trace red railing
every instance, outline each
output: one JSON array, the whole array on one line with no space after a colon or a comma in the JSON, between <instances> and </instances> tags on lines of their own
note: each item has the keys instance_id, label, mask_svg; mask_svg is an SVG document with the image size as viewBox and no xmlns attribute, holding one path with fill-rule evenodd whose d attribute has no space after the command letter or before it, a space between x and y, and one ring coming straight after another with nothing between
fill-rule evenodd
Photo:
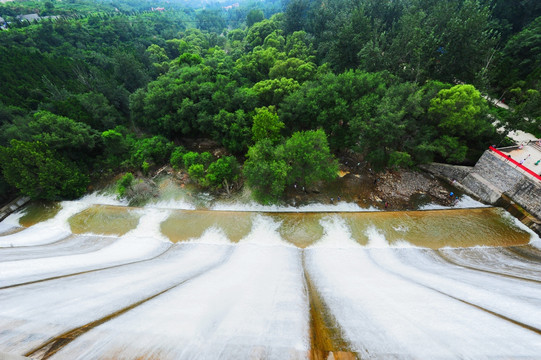
<instances>
[{"instance_id":1,"label":"red railing","mask_svg":"<svg viewBox=\"0 0 541 360\"><path fill-rule=\"evenodd\" d=\"M521 164L502 152L491 146L489 146L489 149L499 155L503 157L510 162L516 165L520 168L536 178L541 181L541 176L537 174L531 170Z\"/></svg>"}]
</instances>

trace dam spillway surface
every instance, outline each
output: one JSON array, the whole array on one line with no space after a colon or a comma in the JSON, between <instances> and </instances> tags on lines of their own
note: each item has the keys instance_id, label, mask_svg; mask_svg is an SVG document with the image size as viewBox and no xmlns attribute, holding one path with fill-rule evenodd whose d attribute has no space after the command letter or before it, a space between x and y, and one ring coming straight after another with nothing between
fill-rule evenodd
<instances>
[{"instance_id":1,"label":"dam spillway surface","mask_svg":"<svg viewBox=\"0 0 541 360\"><path fill-rule=\"evenodd\" d=\"M177 209L173 206L161 207L131 208L110 199L96 197L74 202L63 202L25 222L22 214L13 214L0 224L0 351L40 359L327 359L331 356L336 359L465 359L538 358L541 351L541 240L499 208L452 209L404 212L343 212L321 206L301 212L284 211L260 212L242 208L214 210Z\"/></svg>"}]
</instances>

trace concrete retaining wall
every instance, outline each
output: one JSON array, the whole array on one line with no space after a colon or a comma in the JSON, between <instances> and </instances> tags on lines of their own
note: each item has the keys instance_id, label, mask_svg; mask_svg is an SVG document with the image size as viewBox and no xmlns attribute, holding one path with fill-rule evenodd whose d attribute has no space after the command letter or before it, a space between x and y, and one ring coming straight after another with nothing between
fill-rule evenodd
<instances>
[{"instance_id":1,"label":"concrete retaining wall","mask_svg":"<svg viewBox=\"0 0 541 360\"><path fill-rule=\"evenodd\" d=\"M445 178L449 181L456 180L455 186L460 189L484 202L495 205L503 194L507 195L510 199L519 205L525 210L539 220L541 220L541 182L533 177L528 175L519 169L514 165L491 151L487 150L473 168L469 167L447 165L434 163L422 166L423 169L441 178Z\"/></svg>"},{"instance_id":2,"label":"concrete retaining wall","mask_svg":"<svg viewBox=\"0 0 541 360\"><path fill-rule=\"evenodd\" d=\"M459 166L437 163L432 163L430 164L425 164L420 166L423 170L427 171L440 178L451 181L454 180L460 182L468 175L473 171L473 167L463 166Z\"/></svg>"},{"instance_id":3,"label":"concrete retaining wall","mask_svg":"<svg viewBox=\"0 0 541 360\"><path fill-rule=\"evenodd\" d=\"M0 221L4 220L4 219L12 213L16 211L31 200L30 199L29 197L19 197L6 205L0 209Z\"/></svg>"}]
</instances>

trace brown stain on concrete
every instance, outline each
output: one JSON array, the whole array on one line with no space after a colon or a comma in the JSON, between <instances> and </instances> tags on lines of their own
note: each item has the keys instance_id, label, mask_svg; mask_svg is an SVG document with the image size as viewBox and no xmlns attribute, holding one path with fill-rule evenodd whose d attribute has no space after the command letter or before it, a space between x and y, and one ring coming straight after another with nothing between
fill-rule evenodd
<instances>
[{"instance_id":1,"label":"brown stain on concrete","mask_svg":"<svg viewBox=\"0 0 541 360\"><path fill-rule=\"evenodd\" d=\"M311 349L308 355L309 359L314 360L325 360L329 359L342 360L353 360L359 358L354 352L350 351L348 344L343 338L340 330L328 312L324 303L317 291L308 274L305 269L304 274L310 302L310 333ZM303 268L304 266L304 257L303 259Z\"/></svg>"}]
</instances>

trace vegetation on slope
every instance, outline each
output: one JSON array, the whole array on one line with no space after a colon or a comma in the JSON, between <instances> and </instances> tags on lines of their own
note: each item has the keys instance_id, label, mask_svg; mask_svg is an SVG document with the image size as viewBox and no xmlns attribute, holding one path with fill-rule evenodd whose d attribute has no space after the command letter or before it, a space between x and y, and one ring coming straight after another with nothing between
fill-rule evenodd
<instances>
[{"instance_id":1,"label":"vegetation on slope","mask_svg":"<svg viewBox=\"0 0 541 360\"><path fill-rule=\"evenodd\" d=\"M517 8L509 9L509 2L460 0L445 1L417 0L388 1L290 0L282 9L277 1L258 3L245 2L234 8L225 3L198 8L178 4L119 1L113 3L72 0L64 2L22 1L0 4L0 15L9 22L0 34L0 149L2 175L0 190L4 199L16 190L36 198L56 199L79 196L93 179L126 171L151 171L169 162L185 170L203 187L228 189L239 177L239 164L244 163L243 176L260 201L271 202L281 197L288 186L303 186L335 177L337 166L332 154L348 149L369 162L372 168L409 167L434 160L472 165L489 144L501 143L502 137L491 125L495 116L510 129L519 128L540 134L541 104L540 52L541 8L536 2L524 2ZM211 138L227 150L227 154L204 162L179 145L196 138ZM506 99L514 111L504 112L492 111L479 91ZM58 16L31 23L17 20L16 15L27 13Z\"/></svg>"}]
</instances>

